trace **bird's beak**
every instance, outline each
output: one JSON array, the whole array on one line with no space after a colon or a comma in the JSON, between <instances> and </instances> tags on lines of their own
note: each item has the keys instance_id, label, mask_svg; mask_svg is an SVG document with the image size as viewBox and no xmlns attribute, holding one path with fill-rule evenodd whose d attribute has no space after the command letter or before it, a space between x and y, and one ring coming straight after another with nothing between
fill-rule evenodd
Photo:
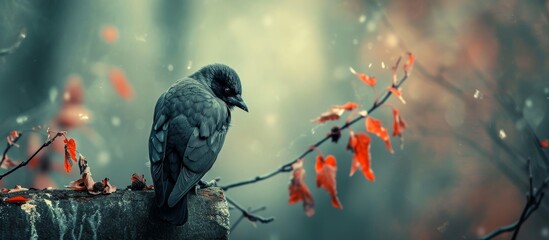
<instances>
[{"instance_id":1,"label":"bird's beak","mask_svg":"<svg viewBox=\"0 0 549 240\"><path fill-rule=\"evenodd\" d=\"M237 95L234 97L230 97L229 99L229 103L240 108L245 111L248 112L248 108L241 96L242 95Z\"/></svg>"}]
</instances>

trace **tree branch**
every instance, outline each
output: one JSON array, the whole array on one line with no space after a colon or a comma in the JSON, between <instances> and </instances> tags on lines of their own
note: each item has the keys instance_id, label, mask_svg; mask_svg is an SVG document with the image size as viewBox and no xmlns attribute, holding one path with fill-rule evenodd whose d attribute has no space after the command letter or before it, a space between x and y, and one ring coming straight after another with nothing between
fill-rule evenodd
<instances>
[{"instance_id":1,"label":"tree branch","mask_svg":"<svg viewBox=\"0 0 549 240\"><path fill-rule=\"evenodd\" d=\"M7 138L7 144L2 155L2 159L0 161L0 166L2 166L2 165L7 158L7 154L9 150L10 150L12 146L16 145L17 141L21 138L22 134L21 132L14 132L16 133L15 136L12 136L11 132L10 134Z\"/></svg>"},{"instance_id":2,"label":"tree branch","mask_svg":"<svg viewBox=\"0 0 549 240\"><path fill-rule=\"evenodd\" d=\"M16 42L10 46L6 48L0 49L0 56L8 55L16 51L19 47L23 41L26 37L26 30L27 29L23 28L18 35L18 38Z\"/></svg>"},{"instance_id":3,"label":"tree branch","mask_svg":"<svg viewBox=\"0 0 549 240\"><path fill-rule=\"evenodd\" d=\"M276 170L266 174L257 176L251 179L233 183L220 187L225 191L229 190L229 189L246 185L262 181L270 178L284 172L288 172L292 171L292 164L305 157L310 153L320 146L329 139L330 139L333 133L330 133L310 147L297 158L281 166ZM369 114L373 112L387 101L387 99L391 96L392 92L388 90L386 90L384 95L380 98L374 102L374 103L367 112ZM361 120L365 118L366 116L361 115L342 125L339 129L343 130L347 128ZM409 73L405 71L405 74L399 82L391 86L398 89L409 77Z\"/></svg>"},{"instance_id":4,"label":"tree branch","mask_svg":"<svg viewBox=\"0 0 549 240\"><path fill-rule=\"evenodd\" d=\"M245 209L233 200L230 198L226 196L226 200L227 200L229 204L233 205L237 210L241 211L242 215L240 217L231 228L231 232L232 231L236 228L243 218L247 219L251 222L269 223L275 220L272 216L267 218L254 214L257 212L262 211L266 209L266 207L262 207L254 210L247 210Z\"/></svg>"},{"instance_id":5,"label":"tree branch","mask_svg":"<svg viewBox=\"0 0 549 240\"><path fill-rule=\"evenodd\" d=\"M12 169L1 175L0 176L0 180L22 167L27 165L38 153L53 142L54 142L56 138L60 136L63 136L67 133L64 131L57 131L59 132L55 132L55 134L50 140L49 136L48 139L43 143L41 147L34 152L27 160L22 162L17 166ZM5 150L5 153L7 153L7 150Z\"/></svg>"},{"instance_id":6,"label":"tree branch","mask_svg":"<svg viewBox=\"0 0 549 240\"><path fill-rule=\"evenodd\" d=\"M498 228L492 232L482 237L481 239L486 240L491 239L499 235L504 233L513 231L512 240L516 239L521 227L524 223L531 215L531 214L537 210L541 203L544 197L544 193L545 189L549 183L549 177L546 178L536 190L533 186L533 177L531 165L531 161L532 160L528 159L529 185L529 192L526 194L527 200L522 212L518 220L511 224L504 226Z\"/></svg>"}]
</instances>

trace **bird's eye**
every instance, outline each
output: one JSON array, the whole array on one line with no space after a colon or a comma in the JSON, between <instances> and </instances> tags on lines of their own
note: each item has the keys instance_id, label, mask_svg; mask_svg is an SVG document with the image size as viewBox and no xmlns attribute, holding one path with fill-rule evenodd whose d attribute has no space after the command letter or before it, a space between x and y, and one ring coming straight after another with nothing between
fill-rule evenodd
<instances>
[{"instance_id":1,"label":"bird's eye","mask_svg":"<svg viewBox=\"0 0 549 240\"><path fill-rule=\"evenodd\" d=\"M231 91L231 89L229 88L225 88L224 90L226 94L229 94Z\"/></svg>"}]
</instances>

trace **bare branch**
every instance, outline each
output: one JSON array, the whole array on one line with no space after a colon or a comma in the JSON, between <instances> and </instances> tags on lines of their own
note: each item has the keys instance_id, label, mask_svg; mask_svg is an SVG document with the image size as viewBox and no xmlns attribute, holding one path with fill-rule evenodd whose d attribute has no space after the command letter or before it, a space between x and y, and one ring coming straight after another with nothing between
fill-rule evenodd
<instances>
[{"instance_id":1,"label":"bare branch","mask_svg":"<svg viewBox=\"0 0 549 240\"><path fill-rule=\"evenodd\" d=\"M242 213L241 217L239 218L231 228L232 232L244 217L245 218L251 222L269 223L275 220L272 216L267 218L254 214L257 212L262 211L266 209L266 207L262 207L254 210L247 210L245 209L233 200L230 198L226 196L226 200L238 210Z\"/></svg>"},{"instance_id":2,"label":"bare branch","mask_svg":"<svg viewBox=\"0 0 549 240\"><path fill-rule=\"evenodd\" d=\"M297 158L281 166L276 170L266 174L258 176L254 178L226 185L220 187L225 191L229 190L229 189L246 185L254 183L265 180L284 172L288 172L292 171L292 164L305 157L315 149L322 145L322 144L333 137L329 134L323 138L310 147ZM384 95L378 100L374 102L374 103L367 112L369 114L376 110L378 108L385 103L392 94L392 91L386 90ZM348 122L339 127L340 131L345 129L365 118L367 116L361 115ZM399 88L408 78L410 74L405 74L402 78L398 83L392 85L393 88Z\"/></svg>"},{"instance_id":3,"label":"bare branch","mask_svg":"<svg viewBox=\"0 0 549 240\"><path fill-rule=\"evenodd\" d=\"M0 49L0 56L8 55L16 51L20 46L23 41L26 37L27 35L26 30L27 29L23 28L18 35L18 38L16 42L10 46L9 47Z\"/></svg>"},{"instance_id":4,"label":"bare branch","mask_svg":"<svg viewBox=\"0 0 549 240\"><path fill-rule=\"evenodd\" d=\"M42 146L33 153L27 160L22 162L17 166L12 169L1 175L0 176L0 180L22 167L27 165L38 153L53 142L54 142L57 137L61 136L65 136L66 132L64 131L57 131L59 132L55 132L55 134L52 138L48 138L42 145Z\"/></svg>"}]
</instances>

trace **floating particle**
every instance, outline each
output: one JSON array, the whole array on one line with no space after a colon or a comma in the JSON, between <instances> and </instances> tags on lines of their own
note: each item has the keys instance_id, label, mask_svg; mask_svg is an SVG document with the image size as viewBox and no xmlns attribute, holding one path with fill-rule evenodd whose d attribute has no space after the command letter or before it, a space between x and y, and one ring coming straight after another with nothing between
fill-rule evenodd
<instances>
[{"instance_id":1,"label":"floating particle","mask_svg":"<svg viewBox=\"0 0 549 240\"><path fill-rule=\"evenodd\" d=\"M51 87L49 91L49 98L50 102L54 102L58 95L58 91L57 88L53 87Z\"/></svg>"},{"instance_id":2,"label":"floating particle","mask_svg":"<svg viewBox=\"0 0 549 240\"><path fill-rule=\"evenodd\" d=\"M533 101L529 98L528 97L525 101L525 105L527 108L531 108L533 105Z\"/></svg>"},{"instance_id":3,"label":"floating particle","mask_svg":"<svg viewBox=\"0 0 549 240\"><path fill-rule=\"evenodd\" d=\"M499 130L499 135L500 139L505 139L507 137L506 132L502 129Z\"/></svg>"},{"instance_id":4,"label":"floating particle","mask_svg":"<svg viewBox=\"0 0 549 240\"><path fill-rule=\"evenodd\" d=\"M480 92L478 89L476 89L474 94L474 98L477 99L479 98Z\"/></svg>"},{"instance_id":5,"label":"floating particle","mask_svg":"<svg viewBox=\"0 0 549 240\"><path fill-rule=\"evenodd\" d=\"M371 68L372 67L372 63L369 63L368 68Z\"/></svg>"},{"instance_id":6,"label":"floating particle","mask_svg":"<svg viewBox=\"0 0 549 240\"><path fill-rule=\"evenodd\" d=\"M111 119L111 124L114 126L120 126L121 122L121 119L119 117L113 116Z\"/></svg>"},{"instance_id":7,"label":"floating particle","mask_svg":"<svg viewBox=\"0 0 549 240\"><path fill-rule=\"evenodd\" d=\"M384 62L382 60L381 65L381 66L384 70L385 68L386 67Z\"/></svg>"},{"instance_id":8,"label":"floating particle","mask_svg":"<svg viewBox=\"0 0 549 240\"><path fill-rule=\"evenodd\" d=\"M356 39L353 39L353 43L354 45L358 45L358 39L354 38Z\"/></svg>"},{"instance_id":9,"label":"floating particle","mask_svg":"<svg viewBox=\"0 0 549 240\"><path fill-rule=\"evenodd\" d=\"M18 124L22 124L28 121L28 116L24 115L20 115L22 116L18 116L16 119L16 121Z\"/></svg>"},{"instance_id":10,"label":"floating particle","mask_svg":"<svg viewBox=\"0 0 549 240\"><path fill-rule=\"evenodd\" d=\"M187 68L189 71L192 67L192 63L193 65L192 61L189 60L188 65L187 63Z\"/></svg>"},{"instance_id":11,"label":"floating particle","mask_svg":"<svg viewBox=\"0 0 549 240\"><path fill-rule=\"evenodd\" d=\"M362 14L363 15L360 15L358 20L360 24L361 23L364 23L366 20L366 15Z\"/></svg>"},{"instance_id":12,"label":"floating particle","mask_svg":"<svg viewBox=\"0 0 549 240\"><path fill-rule=\"evenodd\" d=\"M168 71L172 72L174 70L174 66L171 64L170 63L167 67Z\"/></svg>"}]
</instances>

